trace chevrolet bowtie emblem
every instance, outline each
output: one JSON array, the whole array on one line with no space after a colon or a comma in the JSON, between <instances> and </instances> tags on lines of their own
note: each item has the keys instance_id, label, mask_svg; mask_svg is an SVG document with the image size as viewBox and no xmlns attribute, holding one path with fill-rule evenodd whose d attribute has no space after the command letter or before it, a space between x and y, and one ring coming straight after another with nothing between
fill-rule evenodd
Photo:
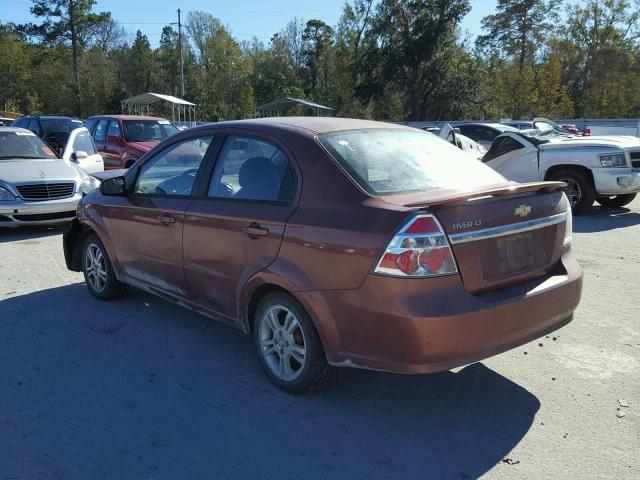
<instances>
[{"instance_id":1,"label":"chevrolet bowtie emblem","mask_svg":"<svg viewBox=\"0 0 640 480\"><path fill-rule=\"evenodd\" d=\"M514 212L514 216L518 216L522 218L523 218L529 215L532 209L532 206L522 204L515 208Z\"/></svg>"}]
</instances>

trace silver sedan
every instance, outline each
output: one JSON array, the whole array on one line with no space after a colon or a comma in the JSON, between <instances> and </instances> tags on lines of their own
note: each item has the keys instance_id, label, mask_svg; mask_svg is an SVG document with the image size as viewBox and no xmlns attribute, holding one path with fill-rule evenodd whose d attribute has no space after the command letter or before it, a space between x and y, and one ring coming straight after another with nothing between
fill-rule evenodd
<instances>
[{"instance_id":1,"label":"silver sedan","mask_svg":"<svg viewBox=\"0 0 640 480\"><path fill-rule=\"evenodd\" d=\"M77 205L83 195L97 188L100 182L70 161L60 158L41 140L29 130L13 127L0 127L0 227L14 227L22 225L42 225L68 222L75 217Z\"/></svg>"}]
</instances>

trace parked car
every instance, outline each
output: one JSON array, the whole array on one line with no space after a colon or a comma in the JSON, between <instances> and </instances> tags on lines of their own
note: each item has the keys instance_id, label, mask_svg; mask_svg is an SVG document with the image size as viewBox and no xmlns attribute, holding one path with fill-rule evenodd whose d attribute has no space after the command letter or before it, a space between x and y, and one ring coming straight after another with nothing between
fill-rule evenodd
<instances>
[{"instance_id":1,"label":"parked car","mask_svg":"<svg viewBox=\"0 0 640 480\"><path fill-rule=\"evenodd\" d=\"M91 133L99 151L103 158L106 169L112 169L129 168L147 152L161 141L176 133L178 129L169 121L159 117L124 115L102 115L89 117L87 121L87 127Z\"/></svg>"},{"instance_id":2,"label":"parked car","mask_svg":"<svg viewBox=\"0 0 640 480\"><path fill-rule=\"evenodd\" d=\"M437 134L441 138L445 140L470 155L477 159L481 159L487 152L487 149L473 140L460 133L459 129L453 127L449 124L446 124L436 132L432 131L431 133Z\"/></svg>"},{"instance_id":3,"label":"parked car","mask_svg":"<svg viewBox=\"0 0 640 480\"><path fill-rule=\"evenodd\" d=\"M48 115L46 116L25 116L13 121L12 126L28 129L39 137L53 149L56 154L61 155L66 144L71 131L77 128L85 126L83 122L75 117L67 116Z\"/></svg>"},{"instance_id":4,"label":"parked car","mask_svg":"<svg viewBox=\"0 0 640 480\"><path fill-rule=\"evenodd\" d=\"M510 131L516 132L519 129L498 123L466 123L456 126L462 134L483 146L484 148L489 149L494 139L503 132Z\"/></svg>"},{"instance_id":5,"label":"parked car","mask_svg":"<svg viewBox=\"0 0 640 480\"><path fill-rule=\"evenodd\" d=\"M512 121L507 121L501 122L501 124L515 128L519 130L524 130L531 129L535 128L533 122L531 121L519 120L513 121L515 120L510 120Z\"/></svg>"},{"instance_id":6,"label":"parked car","mask_svg":"<svg viewBox=\"0 0 640 480\"><path fill-rule=\"evenodd\" d=\"M0 226L40 225L68 222L75 217L78 203L83 194L99 185L98 180L86 174L82 169L67 161L58 157L49 146L29 130L13 127L0 127Z\"/></svg>"},{"instance_id":7,"label":"parked car","mask_svg":"<svg viewBox=\"0 0 640 480\"><path fill-rule=\"evenodd\" d=\"M89 293L104 301L124 294L126 285L136 286L253 334L261 365L273 384L296 393L321 385L333 366L356 367L407 373L431 373L474 362L543 336L569 322L581 296L582 273L571 253L571 213L562 183L514 183L435 136L413 128L370 121L332 118L283 117L218 123L193 128L167 139L130 169L103 173L100 189L85 196L78 207L78 218L64 235L64 251L68 269L84 272ZM197 165L192 158L194 148L199 151Z\"/></svg>"},{"instance_id":8,"label":"parked car","mask_svg":"<svg viewBox=\"0 0 640 480\"><path fill-rule=\"evenodd\" d=\"M5 117L0 117L0 126L10 126L15 120L16 119Z\"/></svg>"},{"instance_id":9,"label":"parked car","mask_svg":"<svg viewBox=\"0 0 640 480\"><path fill-rule=\"evenodd\" d=\"M73 130L70 134L61 156L62 159L75 164L81 168L87 173L92 174L104 171L104 163L101 155L97 153L97 149L89 132L84 126Z\"/></svg>"},{"instance_id":10,"label":"parked car","mask_svg":"<svg viewBox=\"0 0 640 480\"><path fill-rule=\"evenodd\" d=\"M552 128L545 131L535 130L516 132L507 132L497 137L482 161L509 179L521 182L529 182L543 180L561 181L567 184L566 191L574 212L578 214L589 210L595 201L605 206L618 207L630 203L640 189L640 139L619 136L599 137L584 137L562 134Z\"/></svg>"}]
</instances>

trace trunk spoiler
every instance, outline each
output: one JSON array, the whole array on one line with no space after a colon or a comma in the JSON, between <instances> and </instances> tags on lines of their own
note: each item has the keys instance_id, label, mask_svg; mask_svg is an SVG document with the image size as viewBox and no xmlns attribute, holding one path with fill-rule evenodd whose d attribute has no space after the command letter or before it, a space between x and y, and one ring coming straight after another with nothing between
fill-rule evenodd
<instances>
[{"instance_id":1,"label":"trunk spoiler","mask_svg":"<svg viewBox=\"0 0 640 480\"><path fill-rule=\"evenodd\" d=\"M504 184L494 187L487 187L471 191L444 193L430 199L426 197L424 200L414 201L409 196L405 196L406 200L397 202L389 199L390 203L399 203L406 207L451 206L463 204L469 200L474 198L491 196L492 197L524 193L541 192L551 192L559 190L567 186L564 182L548 182L515 183L504 186Z\"/></svg>"}]
</instances>

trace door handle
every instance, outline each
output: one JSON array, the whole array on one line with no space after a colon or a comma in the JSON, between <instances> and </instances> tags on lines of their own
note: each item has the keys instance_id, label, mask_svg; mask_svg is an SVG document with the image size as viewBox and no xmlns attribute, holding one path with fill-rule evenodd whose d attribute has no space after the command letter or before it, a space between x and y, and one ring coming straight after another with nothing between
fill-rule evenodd
<instances>
[{"instance_id":1,"label":"door handle","mask_svg":"<svg viewBox=\"0 0 640 480\"><path fill-rule=\"evenodd\" d=\"M165 214L162 215L158 217L159 222L165 225L175 223L176 219L173 217L165 213Z\"/></svg>"},{"instance_id":2,"label":"door handle","mask_svg":"<svg viewBox=\"0 0 640 480\"><path fill-rule=\"evenodd\" d=\"M256 223L251 223L250 225L243 228L243 231L248 234L249 237L256 238L260 236L264 236L268 235L269 231L268 229L260 227L260 225Z\"/></svg>"}]
</instances>

